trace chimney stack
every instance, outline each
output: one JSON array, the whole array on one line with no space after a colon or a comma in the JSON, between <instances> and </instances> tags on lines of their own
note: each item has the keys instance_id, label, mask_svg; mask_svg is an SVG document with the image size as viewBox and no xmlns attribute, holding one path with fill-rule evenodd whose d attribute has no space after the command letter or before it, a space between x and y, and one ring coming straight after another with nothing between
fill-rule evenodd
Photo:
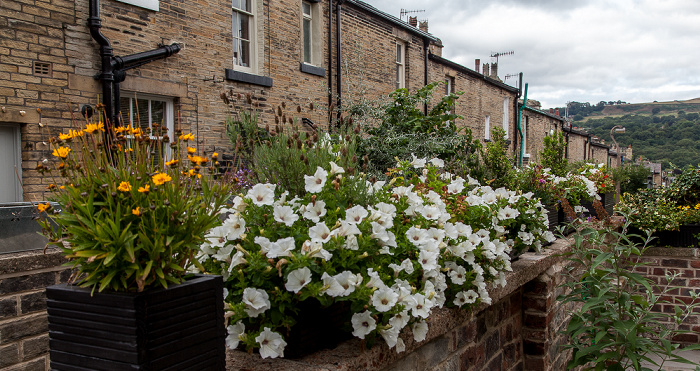
<instances>
[{"instance_id":1,"label":"chimney stack","mask_svg":"<svg viewBox=\"0 0 700 371\"><path fill-rule=\"evenodd\" d=\"M492 78L497 80L498 78L497 68L497 63L491 63L491 76Z\"/></svg>"},{"instance_id":2,"label":"chimney stack","mask_svg":"<svg viewBox=\"0 0 700 371\"><path fill-rule=\"evenodd\" d=\"M558 116L559 116L559 108L556 108L555 111L555 115Z\"/></svg>"},{"instance_id":3,"label":"chimney stack","mask_svg":"<svg viewBox=\"0 0 700 371\"><path fill-rule=\"evenodd\" d=\"M480 61L480 59L475 59L475 69L473 69L477 72L479 72L481 64Z\"/></svg>"},{"instance_id":4,"label":"chimney stack","mask_svg":"<svg viewBox=\"0 0 700 371\"><path fill-rule=\"evenodd\" d=\"M413 16L409 16L409 18L408 22L410 26L416 27L418 26L418 22L417 17Z\"/></svg>"},{"instance_id":5,"label":"chimney stack","mask_svg":"<svg viewBox=\"0 0 700 371\"><path fill-rule=\"evenodd\" d=\"M489 65L488 63L484 63L483 66L483 70L482 74L485 76L489 76Z\"/></svg>"},{"instance_id":6,"label":"chimney stack","mask_svg":"<svg viewBox=\"0 0 700 371\"><path fill-rule=\"evenodd\" d=\"M552 108L550 108L549 111L550 114L554 114L554 109Z\"/></svg>"},{"instance_id":7,"label":"chimney stack","mask_svg":"<svg viewBox=\"0 0 700 371\"><path fill-rule=\"evenodd\" d=\"M421 31L428 33L428 22L427 20L425 21L419 22L418 26Z\"/></svg>"}]
</instances>

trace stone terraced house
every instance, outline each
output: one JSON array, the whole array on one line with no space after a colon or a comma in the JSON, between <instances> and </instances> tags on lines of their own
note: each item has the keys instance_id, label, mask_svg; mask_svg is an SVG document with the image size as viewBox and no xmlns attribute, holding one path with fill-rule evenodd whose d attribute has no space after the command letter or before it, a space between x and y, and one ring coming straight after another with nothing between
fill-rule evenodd
<instances>
[{"instance_id":1,"label":"stone terraced house","mask_svg":"<svg viewBox=\"0 0 700 371\"><path fill-rule=\"evenodd\" d=\"M253 109L260 113L261 125L274 124L274 112L283 104L285 113L310 125L327 125L342 108L364 99L377 99L401 87L413 91L431 82L442 81L446 92L465 91L457 102L456 113L465 118L456 124L470 128L477 139L488 140L490 130L499 125L507 131L512 152L519 146L516 122L520 89L505 84L497 77L497 65L485 63L481 74L478 59L473 70L443 58L441 40L428 32L427 23L411 18L408 23L357 0L198 0L5 0L0 3L0 183L0 202L42 200L47 187L34 169L41 160L50 156L46 130L52 135L65 130L102 102L113 119L145 125L161 122L169 128L195 133L198 148L205 153L231 152L225 124L226 117L242 109ZM529 154L535 153L541 140L553 128L560 131L565 121L539 111L529 110L524 122L532 127L526 136ZM234 93L227 104L221 99L224 92ZM534 117L552 122L535 125Z\"/></svg>"}]
</instances>

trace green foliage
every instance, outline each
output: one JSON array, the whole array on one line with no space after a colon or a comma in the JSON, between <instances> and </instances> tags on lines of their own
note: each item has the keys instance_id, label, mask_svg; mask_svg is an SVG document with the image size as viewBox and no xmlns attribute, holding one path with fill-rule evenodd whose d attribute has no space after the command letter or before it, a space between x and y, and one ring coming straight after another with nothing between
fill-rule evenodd
<instances>
[{"instance_id":1,"label":"green foliage","mask_svg":"<svg viewBox=\"0 0 700 371\"><path fill-rule=\"evenodd\" d=\"M544 168L549 168L554 175L559 176L565 176L567 171L568 161L566 158L566 141L562 132L557 131L552 135L546 136L543 141L543 148L539 155L540 163Z\"/></svg>"},{"instance_id":2,"label":"green foliage","mask_svg":"<svg viewBox=\"0 0 700 371\"><path fill-rule=\"evenodd\" d=\"M390 94L390 100L378 107L351 107L348 111L361 120L368 112L375 112L380 125L364 125L365 135L360 144L359 151L367 161L363 165L368 173L377 176L384 174L387 169L395 166L397 158L403 160L411 159L412 154L418 157L437 157L449 162L451 167L468 171L472 174L478 174L480 170L478 158L481 144L473 138L470 131L466 129L464 134L460 135L454 122L459 116L453 113L455 101L463 92L452 93L441 98L426 115L421 108L423 104L430 101L434 90L441 83L432 83L411 94L407 89L399 89Z\"/></svg>"},{"instance_id":3,"label":"green foliage","mask_svg":"<svg viewBox=\"0 0 700 371\"><path fill-rule=\"evenodd\" d=\"M700 203L700 169L690 165L685 168L681 174L677 176L671 184L667 188L665 192L666 198L682 206L688 205L693 206Z\"/></svg>"},{"instance_id":4,"label":"green foliage","mask_svg":"<svg viewBox=\"0 0 700 371\"><path fill-rule=\"evenodd\" d=\"M495 188L504 187L509 188L515 183L515 170L512 161L507 154L507 146L505 138L506 134L502 127L497 127L492 130L491 141L486 144L486 149L483 155L483 160L485 169L486 181L489 185Z\"/></svg>"},{"instance_id":5,"label":"green foliage","mask_svg":"<svg viewBox=\"0 0 700 371\"><path fill-rule=\"evenodd\" d=\"M569 280L563 285L566 291L556 299L575 308L565 332L570 337L570 343L562 346L566 349L573 349L572 359L568 365L569 369L582 366L591 370L649 370L640 364L646 361L660 368L666 360L692 364L694 363L672 353L680 346L670 342L675 335L690 332L679 330L679 326L698 304L688 305L681 301L672 302L667 299L669 291L679 289L671 284L680 273L666 275L665 282L656 283L649 278L639 274L635 268L644 265L638 259L646 249L650 232L645 236L625 234L631 222L627 221L622 226L605 224L583 224L578 226L576 233L569 237L573 242L572 251L567 255L574 264L568 270ZM653 307L661 304L674 305L674 313L652 311ZM632 236L645 242L642 246L632 241ZM693 345L685 349L700 349L699 345ZM661 361L658 365L652 355L658 356ZM693 297L697 297L697 293L692 293Z\"/></svg>"},{"instance_id":6,"label":"green foliage","mask_svg":"<svg viewBox=\"0 0 700 371\"><path fill-rule=\"evenodd\" d=\"M251 111L241 110L236 118L230 115L226 118L226 132L238 155L237 157L246 163L251 163L255 147L260 146L263 140L268 137L268 133L263 129L258 126L258 115L257 111Z\"/></svg>"},{"instance_id":7,"label":"green foliage","mask_svg":"<svg viewBox=\"0 0 700 371\"><path fill-rule=\"evenodd\" d=\"M627 215L633 226L642 229L646 229L654 231L663 230L677 230L682 222L680 213L676 203L668 201L664 196L662 188L653 188L651 189L639 189L633 193L625 193L621 195L620 202L615 205L615 211Z\"/></svg>"},{"instance_id":8,"label":"green foliage","mask_svg":"<svg viewBox=\"0 0 700 371\"><path fill-rule=\"evenodd\" d=\"M182 134L173 138L171 145L173 159L164 164L161 155L167 142L164 130L151 134L162 139L152 139L150 132L138 128L124 127L115 128L115 133L100 133L101 124L95 123L78 132L72 130L66 135L50 139L57 162L54 167L42 164L38 169L51 183L52 196L48 199L60 203L63 213L49 213L49 218L57 228L44 218L42 225L51 245L61 248L69 263L77 271L76 280L80 286L99 290L140 291L153 286L166 287L170 284L182 282L185 272L190 266L206 231L219 224L218 213L227 199L228 187L212 179L217 167L206 169L209 159L195 155L196 149L185 146L187 141L195 138L190 134ZM41 204L40 210L50 212L46 208L47 204ZM216 165L216 154L210 159Z\"/></svg>"},{"instance_id":9,"label":"green foliage","mask_svg":"<svg viewBox=\"0 0 700 371\"><path fill-rule=\"evenodd\" d=\"M629 193L634 193L638 190L647 188L647 179L650 174L650 170L644 166L631 163L628 163L620 167L613 169L613 177L615 181L620 183L620 194Z\"/></svg>"}]
</instances>

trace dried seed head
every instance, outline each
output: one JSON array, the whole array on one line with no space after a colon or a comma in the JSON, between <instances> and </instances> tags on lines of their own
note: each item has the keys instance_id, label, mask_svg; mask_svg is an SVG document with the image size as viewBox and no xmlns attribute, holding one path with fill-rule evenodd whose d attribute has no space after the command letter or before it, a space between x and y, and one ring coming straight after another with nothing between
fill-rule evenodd
<instances>
[{"instance_id":1,"label":"dried seed head","mask_svg":"<svg viewBox=\"0 0 700 371\"><path fill-rule=\"evenodd\" d=\"M283 108L286 108L286 103L284 100L281 104Z\"/></svg>"},{"instance_id":2,"label":"dried seed head","mask_svg":"<svg viewBox=\"0 0 700 371\"><path fill-rule=\"evenodd\" d=\"M274 118L275 120L275 124L279 124L279 116L275 116Z\"/></svg>"},{"instance_id":3,"label":"dried seed head","mask_svg":"<svg viewBox=\"0 0 700 371\"><path fill-rule=\"evenodd\" d=\"M224 103L228 105L229 103L230 105L230 102L226 94L227 93L222 92L220 95L221 100L222 99Z\"/></svg>"},{"instance_id":4,"label":"dried seed head","mask_svg":"<svg viewBox=\"0 0 700 371\"><path fill-rule=\"evenodd\" d=\"M250 93L246 93L246 100L248 104L252 104L252 97Z\"/></svg>"},{"instance_id":5,"label":"dried seed head","mask_svg":"<svg viewBox=\"0 0 700 371\"><path fill-rule=\"evenodd\" d=\"M282 110L281 106L278 106L277 109L277 116L282 116Z\"/></svg>"},{"instance_id":6,"label":"dried seed head","mask_svg":"<svg viewBox=\"0 0 700 371\"><path fill-rule=\"evenodd\" d=\"M297 112L300 113L301 113L302 109L301 110L301 106L298 105L297 108Z\"/></svg>"},{"instance_id":7,"label":"dried seed head","mask_svg":"<svg viewBox=\"0 0 700 371\"><path fill-rule=\"evenodd\" d=\"M310 104L309 102L309 108L312 112L314 109L314 105L312 101Z\"/></svg>"}]
</instances>

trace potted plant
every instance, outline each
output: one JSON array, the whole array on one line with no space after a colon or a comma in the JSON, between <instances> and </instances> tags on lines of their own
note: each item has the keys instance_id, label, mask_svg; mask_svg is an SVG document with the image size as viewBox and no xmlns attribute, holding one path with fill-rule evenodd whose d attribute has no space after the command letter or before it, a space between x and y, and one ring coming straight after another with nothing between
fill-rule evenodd
<instances>
[{"instance_id":1,"label":"potted plant","mask_svg":"<svg viewBox=\"0 0 700 371\"><path fill-rule=\"evenodd\" d=\"M554 183L555 176L551 173L550 169L536 164L529 164L517 171L517 188L523 192L531 192L535 198L540 199L547 213L548 221L548 231L554 231L559 224L559 215L557 207L560 196L557 192L562 188L557 188Z\"/></svg>"},{"instance_id":2,"label":"potted plant","mask_svg":"<svg viewBox=\"0 0 700 371\"><path fill-rule=\"evenodd\" d=\"M41 202L37 209L48 216L42 223L49 244L61 248L74 272L69 283L47 287L51 369L72 369L77 366L92 369L136 368L141 369L224 368L223 290L221 277L190 274L196 252L205 232L220 223L217 215L227 198L226 186L210 178L216 164L217 153L210 158L199 156L196 149L186 145L193 135L178 133L171 140L164 127L153 123L153 129L128 126L117 127L105 132L102 122L88 122L84 128L75 128L50 139L54 161L44 160L37 168L49 182L48 188L53 192L50 199L60 205L64 212L57 213L51 204Z\"/></svg>"},{"instance_id":3,"label":"potted plant","mask_svg":"<svg viewBox=\"0 0 700 371\"><path fill-rule=\"evenodd\" d=\"M442 160L415 159L401 162L390 173L390 181L367 181L360 175L353 176L333 162L305 177L305 193L295 198L275 184L260 183L236 197L223 224L211 230L198 258L207 272L224 275L229 316L227 346L257 351L264 358L291 356L289 349L298 344L291 338L309 313L324 313L305 309L309 303L332 309L340 323L314 318L326 332L343 327L369 345L381 339L399 352L405 349L404 337L411 336L417 341L424 341L428 329L425 320L434 308L447 306L464 308L491 301L487 288L494 285L505 285L505 272L510 270L510 251L531 246L535 248L549 235L533 196L490 187L441 171ZM369 200L364 204L356 201L363 198Z\"/></svg>"}]
</instances>

